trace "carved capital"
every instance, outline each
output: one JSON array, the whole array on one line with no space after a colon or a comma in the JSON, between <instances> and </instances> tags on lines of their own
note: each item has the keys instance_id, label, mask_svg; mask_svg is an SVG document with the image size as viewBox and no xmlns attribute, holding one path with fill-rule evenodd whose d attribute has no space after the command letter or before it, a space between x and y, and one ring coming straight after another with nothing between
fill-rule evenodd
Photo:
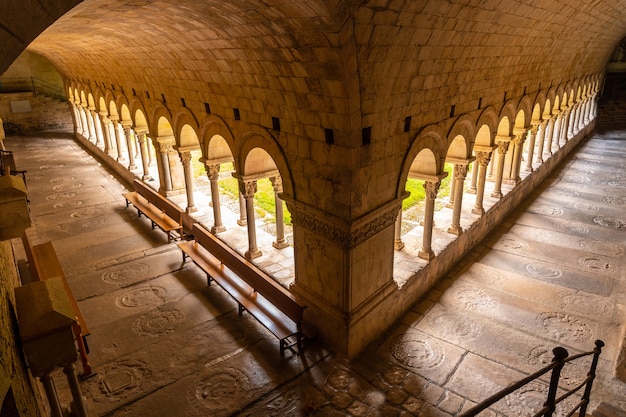
<instances>
[{"instance_id":1,"label":"carved capital","mask_svg":"<svg viewBox=\"0 0 626 417\"><path fill-rule=\"evenodd\" d=\"M423 185L427 199L431 200L435 200L437 197L438 192L441 184L441 181L434 182L432 181L425 181Z\"/></svg>"},{"instance_id":2,"label":"carved capital","mask_svg":"<svg viewBox=\"0 0 626 417\"><path fill-rule=\"evenodd\" d=\"M220 164L213 164L209 165L206 165L207 177L208 175L209 180L213 181L217 181L219 179L220 169Z\"/></svg>"},{"instance_id":3,"label":"carved capital","mask_svg":"<svg viewBox=\"0 0 626 417\"><path fill-rule=\"evenodd\" d=\"M478 151L480 152L476 152L476 159L479 165L485 167L489 164L491 158L491 154L490 152L486 152Z\"/></svg>"},{"instance_id":4,"label":"carved capital","mask_svg":"<svg viewBox=\"0 0 626 417\"><path fill-rule=\"evenodd\" d=\"M509 143L511 142L498 142L497 147L498 145L498 153L502 155L506 154L507 150L508 152Z\"/></svg>"},{"instance_id":5,"label":"carved capital","mask_svg":"<svg viewBox=\"0 0 626 417\"><path fill-rule=\"evenodd\" d=\"M468 169L468 165L462 164L455 164L454 167L454 178L457 179L463 179L466 177Z\"/></svg>"},{"instance_id":6,"label":"carved capital","mask_svg":"<svg viewBox=\"0 0 626 417\"><path fill-rule=\"evenodd\" d=\"M257 189L257 180L239 180L239 189L244 198L249 199L254 198L254 194L256 193Z\"/></svg>"},{"instance_id":7,"label":"carved capital","mask_svg":"<svg viewBox=\"0 0 626 417\"><path fill-rule=\"evenodd\" d=\"M279 193L283 191L283 184L281 176L274 176L276 177L271 177L269 178L274 190L274 192Z\"/></svg>"},{"instance_id":8,"label":"carved capital","mask_svg":"<svg viewBox=\"0 0 626 417\"><path fill-rule=\"evenodd\" d=\"M191 161L191 152L187 151L179 151L181 162L185 167L189 166Z\"/></svg>"}]
</instances>

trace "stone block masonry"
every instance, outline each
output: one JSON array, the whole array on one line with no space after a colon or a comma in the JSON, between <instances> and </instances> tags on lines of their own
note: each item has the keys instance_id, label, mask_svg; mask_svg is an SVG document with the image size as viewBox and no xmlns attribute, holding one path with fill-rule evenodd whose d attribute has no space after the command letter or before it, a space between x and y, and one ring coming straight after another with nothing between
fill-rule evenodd
<instances>
[{"instance_id":1,"label":"stone block masonry","mask_svg":"<svg viewBox=\"0 0 626 417\"><path fill-rule=\"evenodd\" d=\"M19 126L23 133L33 132L47 130L62 130L74 128L69 105L67 102L56 99L43 95L30 92L23 93L14 93L0 94L0 118L6 123L13 123ZM16 113L12 111L11 102L28 100L30 107L30 111Z\"/></svg>"}]
</instances>

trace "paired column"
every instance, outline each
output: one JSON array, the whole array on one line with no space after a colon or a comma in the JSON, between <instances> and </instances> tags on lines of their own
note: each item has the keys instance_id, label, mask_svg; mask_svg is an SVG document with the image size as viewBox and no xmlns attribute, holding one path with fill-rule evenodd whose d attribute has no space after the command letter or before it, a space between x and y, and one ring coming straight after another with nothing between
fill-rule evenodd
<instances>
[{"instance_id":1,"label":"paired column","mask_svg":"<svg viewBox=\"0 0 626 417\"><path fill-rule=\"evenodd\" d=\"M523 154L523 148L526 137L528 130L524 128L517 131L512 141L514 146L513 149L511 178L516 186L521 180L520 174L521 162Z\"/></svg>"},{"instance_id":2,"label":"paired column","mask_svg":"<svg viewBox=\"0 0 626 417\"><path fill-rule=\"evenodd\" d=\"M195 205L193 191L194 186L191 165L191 152L188 150L183 150L179 149L179 154L183 169L184 178L187 201L187 205L186 212L191 213L197 211L197 207Z\"/></svg>"},{"instance_id":3,"label":"paired column","mask_svg":"<svg viewBox=\"0 0 626 417\"><path fill-rule=\"evenodd\" d=\"M396 218L394 226L394 249L398 251L403 249L405 245L404 244L401 238L402 217L402 213L403 211L401 207Z\"/></svg>"},{"instance_id":4,"label":"paired column","mask_svg":"<svg viewBox=\"0 0 626 417\"><path fill-rule=\"evenodd\" d=\"M132 123L131 121L124 121L120 123L122 125L129 157L129 164L128 169L133 170L137 168L135 164L135 153L133 147L133 142L134 142L131 129Z\"/></svg>"},{"instance_id":5,"label":"paired column","mask_svg":"<svg viewBox=\"0 0 626 417\"><path fill-rule=\"evenodd\" d=\"M554 141L555 131L556 120L557 120L556 116L551 116L551 118L549 119L547 127L548 127L546 137L547 135L548 147L548 151L552 156L553 154L553 145Z\"/></svg>"},{"instance_id":6,"label":"paired column","mask_svg":"<svg viewBox=\"0 0 626 417\"><path fill-rule=\"evenodd\" d=\"M136 131L137 139L139 144L140 156L142 163L142 167L143 171L142 180L145 181L153 180L149 172L148 142L147 131L140 130L142 131Z\"/></svg>"},{"instance_id":7,"label":"paired column","mask_svg":"<svg viewBox=\"0 0 626 417\"><path fill-rule=\"evenodd\" d=\"M275 176L269 178L274 190L275 204L276 237L276 241L271 244L278 249L288 248L289 244L285 238L284 227L284 216L283 203L279 196L279 193L282 193L283 189L282 182L282 178L279 176Z\"/></svg>"},{"instance_id":8,"label":"paired column","mask_svg":"<svg viewBox=\"0 0 626 417\"><path fill-rule=\"evenodd\" d=\"M240 192L245 200L245 208L247 224L248 238L249 247L248 248L244 255L249 260L262 256L262 252L258 249L256 237L255 215L254 208L254 195L257 190L257 180L248 180L240 179L239 184Z\"/></svg>"},{"instance_id":9,"label":"paired column","mask_svg":"<svg viewBox=\"0 0 626 417\"><path fill-rule=\"evenodd\" d=\"M441 184L441 179L439 178L435 180L426 180L423 185L426 194L424 217L423 236L422 249L418 252L418 256L423 259L430 261L435 255L432 249L432 240L434 212L435 201Z\"/></svg>"},{"instance_id":10,"label":"paired column","mask_svg":"<svg viewBox=\"0 0 626 417\"><path fill-rule=\"evenodd\" d=\"M115 137L115 140L117 152L117 159L116 157L117 162L121 162L125 161L125 159L122 152L122 140L119 128L119 121L116 119L111 119Z\"/></svg>"},{"instance_id":11,"label":"paired column","mask_svg":"<svg viewBox=\"0 0 626 417\"><path fill-rule=\"evenodd\" d=\"M545 120L539 123L538 130L538 136L537 138L538 142L538 146L536 159L536 163L539 165L543 163L543 155L546 137L546 129L548 125L549 120Z\"/></svg>"},{"instance_id":12,"label":"paired column","mask_svg":"<svg viewBox=\"0 0 626 417\"><path fill-rule=\"evenodd\" d=\"M467 174L468 164L472 161L464 161L455 163L454 168L454 202L451 225L448 229L448 233L459 235L463 232L460 222L462 203L464 181Z\"/></svg>"},{"instance_id":13,"label":"paired column","mask_svg":"<svg viewBox=\"0 0 626 417\"><path fill-rule=\"evenodd\" d=\"M494 187L494 191L492 192L491 197L501 199L503 195L501 190L502 188L503 173L505 156L508 150L509 145L511 138L508 136L496 136L497 150L497 160L496 175Z\"/></svg>"},{"instance_id":14,"label":"paired column","mask_svg":"<svg viewBox=\"0 0 626 417\"><path fill-rule=\"evenodd\" d=\"M527 157L526 172L533 172L534 168L533 169L534 150L535 146L540 123L538 120L533 125L530 130L530 140L528 146Z\"/></svg>"},{"instance_id":15,"label":"paired column","mask_svg":"<svg viewBox=\"0 0 626 417\"><path fill-rule=\"evenodd\" d=\"M160 184L159 193L166 195L170 194L173 189L171 170L169 159L169 154L173 149L175 143L173 136L169 136L165 137L157 137L156 141L158 145L159 161L158 165L159 169Z\"/></svg>"},{"instance_id":16,"label":"paired column","mask_svg":"<svg viewBox=\"0 0 626 417\"><path fill-rule=\"evenodd\" d=\"M475 147L476 161L479 166L474 168L477 173L478 181L476 193L475 205L471 212L482 216L485 212L483 205L485 187L486 181L487 167L490 161L493 148L487 147L483 150L476 149L478 147Z\"/></svg>"},{"instance_id":17,"label":"paired column","mask_svg":"<svg viewBox=\"0 0 626 417\"><path fill-rule=\"evenodd\" d=\"M111 144L111 140L109 126L111 122L108 118L108 112L100 112L100 119L99 117L104 143L104 152L108 155L112 154Z\"/></svg>"},{"instance_id":18,"label":"paired column","mask_svg":"<svg viewBox=\"0 0 626 417\"><path fill-rule=\"evenodd\" d=\"M207 175L210 181L211 197L211 202L213 210L214 218L214 224L210 231L214 234L222 232L226 230L225 226L223 224L221 214L221 208L219 190L219 184L218 184L220 169L220 164L211 164L206 166Z\"/></svg>"}]
</instances>

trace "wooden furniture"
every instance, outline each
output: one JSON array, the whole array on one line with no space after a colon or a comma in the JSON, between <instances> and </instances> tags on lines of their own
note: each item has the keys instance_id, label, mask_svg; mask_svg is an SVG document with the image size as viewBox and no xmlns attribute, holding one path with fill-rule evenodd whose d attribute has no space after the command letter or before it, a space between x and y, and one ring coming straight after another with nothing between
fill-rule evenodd
<instances>
[{"instance_id":1,"label":"wooden furniture","mask_svg":"<svg viewBox=\"0 0 626 417\"><path fill-rule=\"evenodd\" d=\"M302 331L303 312L306 307L299 304L292 294L260 269L233 250L197 223L193 225L192 234L195 240L178 243L183 255L183 263L188 257L207 274L208 284L215 280L238 304L239 316L246 310L279 339L280 353L283 357L285 349L289 349L295 353L295 347L301 353L304 335Z\"/></svg>"},{"instance_id":2,"label":"wooden furniture","mask_svg":"<svg viewBox=\"0 0 626 417\"><path fill-rule=\"evenodd\" d=\"M76 318L77 322L73 329L81 359L83 370L82 377L89 377L92 373L87 354L89 353L86 338L90 332L84 317L73 294L70 286L66 278L55 250L51 242L46 242L32 246L25 232L22 239L28 262L31 281L39 281L57 277L61 279Z\"/></svg>"},{"instance_id":3,"label":"wooden furniture","mask_svg":"<svg viewBox=\"0 0 626 417\"><path fill-rule=\"evenodd\" d=\"M139 218L143 213L151 222L152 229L158 225L167 235L169 244L173 240L180 239L183 235L183 211L175 204L141 181L135 179L133 183L134 191L123 194L127 208L131 203L137 210ZM173 235L175 231L178 236Z\"/></svg>"},{"instance_id":4,"label":"wooden furniture","mask_svg":"<svg viewBox=\"0 0 626 417\"><path fill-rule=\"evenodd\" d=\"M17 170L12 151L0 150L0 175L21 175L25 183L26 181L26 176L25 178L26 170Z\"/></svg>"}]
</instances>

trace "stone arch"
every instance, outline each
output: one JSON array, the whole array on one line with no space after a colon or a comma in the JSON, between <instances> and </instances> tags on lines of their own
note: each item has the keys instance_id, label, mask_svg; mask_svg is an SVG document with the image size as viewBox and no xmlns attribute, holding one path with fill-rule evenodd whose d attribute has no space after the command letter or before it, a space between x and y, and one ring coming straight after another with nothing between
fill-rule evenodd
<instances>
[{"instance_id":1,"label":"stone arch","mask_svg":"<svg viewBox=\"0 0 626 417\"><path fill-rule=\"evenodd\" d=\"M252 150L256 148L262 149L271 159L273 164L280 174L283 184L283 193L293 199L296 198L292 175L286 158L280 146L276 141L269 133L261 131L249 131L241 136L241 145L236 155L234 155L234 162L235 172L240 176L245 177L259 171L269 167L268 162L259 161L255 159L249 159L259 157L264 154Z\"/></svg>"},{"instance_id":2,"label":"stone arch","mask_svg":"<svg viewBox=\"0 0 626 417\"><path fill-rule=\"evenodd\" d=\"M129 106L131 115L131 120L135 128L139 128L144 129L149 131L149 125L148 120L146 116L147 113L145 107L141 101L137 96L132 96L129 102Z\"/></svg>"},{"instance_id":3,"label":"stone arch","mask_svg":"<svg viewBox=\"0 0 626 417\"><path fill-rule=\"evenodd\" d=\"M159 137L170 136L174 136L174 130L171 122L172 116L169 110L164 106L157 104L152 111L149 119L150 121L149 125L152 127L151 133ZM153 133L152 130L156 130Z\"/></svg>"},{"instance_id":4,"label":"stone arch","mask_svg":"<svg viewBox=\"0 0 626 417\"><path fill-rule=\"evenodd\" d=\"M86 108L88 106L88 102L85 93L85 91L81 89L80 96L80 102L81 106Z\"/></svg>"},{"instance_id":5,"label":"stone arch","mask_svg":"<svg viewBox=\"0 0 626 417\"><path fill-rule=\"evenodd\" d=\"M476 127L472 119L469 115L463 115L456 121L448 133L448 134L446 139L450 142L446 145L448 150L446 156L451 156L456 158L465 159L470 158L472 146L475 136ZM455 141L459 137L464 137L465 146L459 146L460 142ZM454 147L453 144L457 144Z\"/></svg>"},{"instance_id":6,"label":"stone arch","mask_svg":"<svg viewBox=\"0 0 626 417\"><path fill-rule=\"evenodd\" d=\"M436 125L430 125L421 130L416 136L408 150L403 162L398 182L396 194L397 199L406 196L405 185L409 177L416 177L418 173L427 178L437 176L443 172L442 144L444 143L445 133L442 128Z\"/></svg>"},{"instance_id":7,"label":"stone arch","mask_svg":"<svg viewBox=\"0 0 626 417\"><path fill-rule=\"evenodd\" d=\"M124 101L120 106L120 121L124 122L128 122L132 123L131 112L129 106Z\"/></svg>"},{"instance_id":8,"label":"stone arch","mask_svg":"<svg viewBox=\"0 0 626 417\"><path fill-rule=\"evenodd\" d=\"M218 161L223 160L226 162L233 162L234 136L224 121L220 118L216 116L212 116L203 122L200 140L201 140L202 156L206 161Z\"/></svg>"},{"instance_id":9,"label":"stone arch","mask_svg":"<svg viewBox=\"0 0 626 417\"><path fill-rule=\"evenodd\" d=\"M509 136L512 134L513 125L512 123L515 119L515 110L516 106L514 104L511 100L504 104L500 112L499 117L499 121L497 131L498 135ZM508 131L504 132L502 129L503 124L502 123L505 118L508 124Z\"/></svg>"},{"instance_id":10,"label":"stone arch","mask_svg":"<svg viewBox=\"0 0 626 417\"><path fill-rule=\"evenodd\" d=\"M486 146L492 146L494 142L494 135L490 132L494 132L497 130L498 122L498 116L495 109L491 105L483 110L478 119L476 123L476 126L478 129L475 140L475 145ZM489 136L484 136L483 134L479 134L484 126L487 126L489 130L490 134Z\"/></svg>"},{"instance_id":11,"label":"stone arch","mask_svg":"<svg viewBox=\"0 0 626 417\"><path fill-rule=\"evenodd\" d=\"M184 147L195 146L199 146L199 137L198 133L200 130L198 122L193 113L188 108L181 108L177 110L173 120L173 124L174 128L177 133L176 138L177 146ZM193 135L188 134L190 130L186 129L184 133L183 130L186 126L193 130Z\"/></svg>"},{"instance_id":12,"label":"stone arch","mask_svg":"<svg viewBox=\"0 0 626 417\"><path fill-rule=\"evenodd\" d=\"M527 128L531 122L531 118L533 110L533 102L530 97L526 94L519 102L517 106L516 119L515 127L522 128ZM523 113L524 119L517 119L522 111Z\"/></svg>"}]
</instances>

